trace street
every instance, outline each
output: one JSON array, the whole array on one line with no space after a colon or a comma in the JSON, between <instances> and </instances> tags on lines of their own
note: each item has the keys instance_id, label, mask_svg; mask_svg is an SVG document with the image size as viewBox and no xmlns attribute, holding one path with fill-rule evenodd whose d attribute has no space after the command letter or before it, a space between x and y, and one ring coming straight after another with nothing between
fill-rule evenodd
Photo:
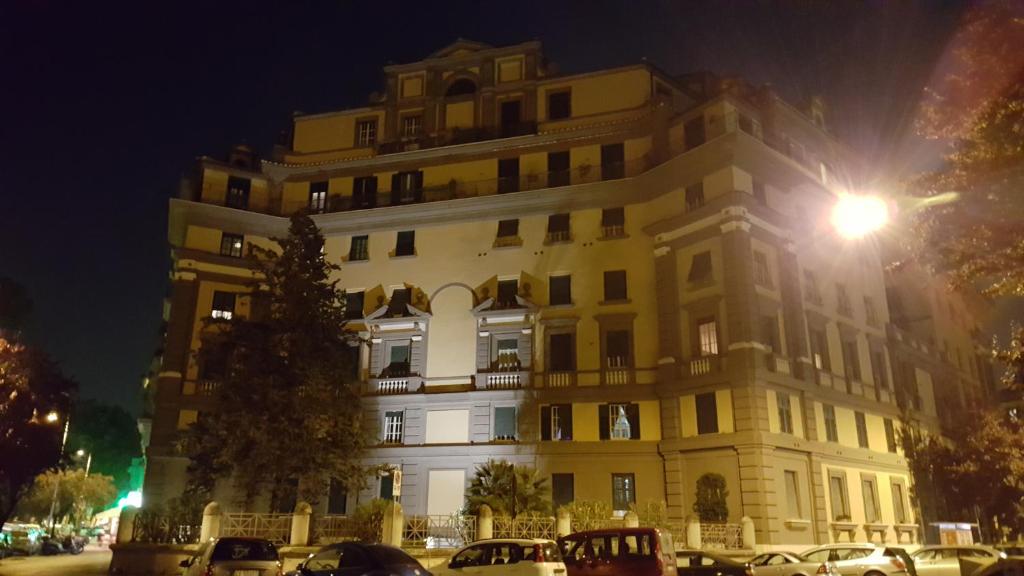
<instances>
[{"instance_id":1,"label":"street","mask_svg":"<svg viewBox=\"0 0 1024 576\"><path fill-rule=\"evenodd\" d=\"M111 555L110 550L89 547L82 554L75 556L67 555L49 556L13 557L0 560L0 576L105 576L108 571Z\"/></svg>"}]
</instances>

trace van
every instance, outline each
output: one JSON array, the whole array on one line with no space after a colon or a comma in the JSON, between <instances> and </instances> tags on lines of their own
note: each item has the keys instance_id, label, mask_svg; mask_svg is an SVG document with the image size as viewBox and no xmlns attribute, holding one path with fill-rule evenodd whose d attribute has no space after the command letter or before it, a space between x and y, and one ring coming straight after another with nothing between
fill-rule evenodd
<instances>
[{"instance_id":1,"label":"van","mask_svg":"<svg viewBox=\"0 0 1024 576\"><path fill-rule=\"evenodd\" d=\"M595 530L575 533L559 538L558 542L569 576L611 576L616 575L647 576L678 576L671 533L655 528L620 528Z\"/></svg>"}]
</instances>

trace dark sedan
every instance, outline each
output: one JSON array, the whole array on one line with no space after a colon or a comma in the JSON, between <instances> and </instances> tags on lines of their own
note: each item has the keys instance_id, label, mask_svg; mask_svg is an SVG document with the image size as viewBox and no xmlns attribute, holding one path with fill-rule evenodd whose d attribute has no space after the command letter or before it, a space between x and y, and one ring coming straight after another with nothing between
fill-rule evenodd
<instances>
[{"instance_id":1,"label":"dark sedan","mask_svg":"<svg viewBox=\"0 0 1024 576\"><path fill-rule=\"evenodd\" d=\"M746 563L734 560L726 557L700 550L682 550L676 552L676 562L679 576L753 576L753 572Z\"/></svg>"},{"instance_id":2,"label":"dark sedan","mask_svg":"<svg viewBox=\"0 0 1024 576\"><path fill-rule=\"evenodd\" d=\"M288 576L431 576L430 572L423 567L417 560L398 548L380 544L368 544L356 542L345 542L326 546L311 555L292 572Z\"/></svg>"}]
</instances>

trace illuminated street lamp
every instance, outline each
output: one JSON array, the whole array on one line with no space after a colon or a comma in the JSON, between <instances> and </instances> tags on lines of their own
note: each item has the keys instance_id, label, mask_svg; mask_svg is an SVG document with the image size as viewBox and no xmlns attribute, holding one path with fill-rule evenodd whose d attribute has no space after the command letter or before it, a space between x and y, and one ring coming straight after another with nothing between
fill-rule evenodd
<instances>
[{"instance_id":1,"label":"illuminated street lamp","mask_svg":"<svg viewBox=\"0 0 1024 576\"><path fill-rule=\"evenodd\" d=\"M92 454L87 452L83 449L78 449L76 452L76 456L79 458L85 457L88 453L85 469L85 476L88 477L91 464Z\"/></svg>"},{"instance_id":2,"label":"illuminated street lamp","mask_svg":"<svg viewBox=\"0 0 1024 576\"><path fill-rule=\"evenodd\" d=\"M49 423L56 423L59 419L59 415L56 411L51 411L46 415L45 420Z\"/></svg>"},{"instance_id":3,"label":"illuminated street lamp","mask_svg":"<svg viewBox=\"0 0 1024 576\"><path fill-rule=\"evenodd\" d=\"M836 231L846 239L858 239L878 231L889 222L889 207L881 197L867 195L841 194L838 201L832 211L831 222Z\"/></svg>"}]
</instances>

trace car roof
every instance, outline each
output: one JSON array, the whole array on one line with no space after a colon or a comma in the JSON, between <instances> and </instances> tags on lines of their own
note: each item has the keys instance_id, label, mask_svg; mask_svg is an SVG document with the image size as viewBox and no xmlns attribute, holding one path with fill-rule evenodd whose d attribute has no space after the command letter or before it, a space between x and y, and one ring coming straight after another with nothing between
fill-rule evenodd
<instances>
[{"instance_id":1,"label":"car roof","mask_svg":"<svg viewBox=\"0 0 1024 576\"><path fill-rule=\"evenodd\" d=\"M489 539L477 540L467 545L468 546L485 543L504 543L527 544L542 544L549 543L554 544L554 540L540 539L516 538L493 538Z\"/></svg>"},{"instance_id":2,"label":"car roof","mask_svg":"<svg viewBox=\"0 0 1024 576\"><path fill-rule=\"evenodd\" d=\"M582 536L609 535L614 534L636 534L659 533L662 531L656 528L655 528L609 528L575 532L561 538L570 538Z\"/></svg>"},{"instance_id":3,"label":"car roof","mask_svg":"<svg viewBox=\"0 0 1024 576\"><path fill-rule=\"evenodd\" d=\"M838 544L830 544L818 546L807 550L805 554L809 552L821 550L853 548L864 549L876 549L884 547L873 544L865 543L840 543Z\"/></svg>"}]
</instances>

